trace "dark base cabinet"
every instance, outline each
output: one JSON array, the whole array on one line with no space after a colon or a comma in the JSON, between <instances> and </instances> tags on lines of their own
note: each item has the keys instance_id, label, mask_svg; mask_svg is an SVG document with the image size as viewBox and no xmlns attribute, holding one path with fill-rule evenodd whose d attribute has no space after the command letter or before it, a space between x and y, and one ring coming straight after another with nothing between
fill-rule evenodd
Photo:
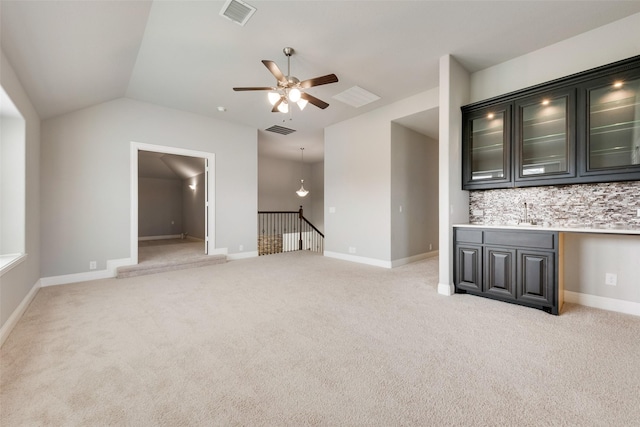
<instances>
[{"instance_id":1,"label":"dark base cabinet","mask_svg":"<svg viewBox=\"0 0 640 427\"><path fill-rule=\"evenodd\" d=\"M553 314L559 314L562 303L560 272L560 233L551 231L533 230L491 229L454 227L455 250L454 255L454 281L456 293L467 293L541 309Z\"/></svg>"}]
</instances>

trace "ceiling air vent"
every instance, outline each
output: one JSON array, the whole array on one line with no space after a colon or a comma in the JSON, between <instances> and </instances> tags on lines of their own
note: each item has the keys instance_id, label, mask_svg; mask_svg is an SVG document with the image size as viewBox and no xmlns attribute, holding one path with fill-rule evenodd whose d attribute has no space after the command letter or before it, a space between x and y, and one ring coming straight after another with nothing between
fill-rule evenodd
<instances>
[{"instance_id":1,"label":"ceiling air vent","mask_svg":"<svg viewBox=\"0 0 640 427\"><path fill-rule=\"evenodd\" d=\"M358 86L353 86L353 87L338 94L332 97L337 100L353 107L358 108L380 99L380 97Z\"/></svg>"},{"instance_id":2,"label":"ceiling air vent","mask_svg":"<svg viewBox=\"0 0 640 427\"><path fill-rule=\"evenodd\" d=\"M287 135L292 133L296 131L296 130L276 125L274 125L264 130L268 131L284 135Z\"/></svg>"},{"instance_id":3,"label":"ceiling air vent","mask_svg":"<svg viewBox=\"0 0 640 427\"><path fill-rule=\"evenodd\" d=\"M244 26L248 20L249 20L256 10L256 8L240 0L227 0L224 5L221 11L220 10L220 15L242 26Z\"/></svg>"}]
</instances>

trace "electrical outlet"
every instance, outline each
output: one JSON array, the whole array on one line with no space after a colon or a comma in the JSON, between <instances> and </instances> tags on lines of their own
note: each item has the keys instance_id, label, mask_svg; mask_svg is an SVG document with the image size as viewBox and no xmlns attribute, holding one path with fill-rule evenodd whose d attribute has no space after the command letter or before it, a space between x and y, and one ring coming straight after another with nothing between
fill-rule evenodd
<instances>
[{"instance_id":1,"label":"electrical outlet","mask_svg":"<svg viewBox=\"0 0 640 427\"><path fill-rule=\"evenodd\" d=\"M336 208L334 207L329 207L329 213L334 214L332 213L336 213Z\"/></svg>"},{"instance_id":2,"label":"electrical outlet","mask_svg":"<svg viewBox=\"0 0 640 427\"><path fill-rule=\"evenodd\" d=\"M239 245L239 251L243 251L244 249L243 250L243 245Z\"/></svg>"},{"instance_id":3,"label":"electrical outlet","mask_svg":"<svg viewBox=\"0 0 640 427\"><path fill-rule=\"evenodd\" d=\"M95 261L90 261L89 269L92 270L98 269L97 268L97 262Z\"/></svg>"},{"instance_id":4,"label":"electrical outlet","mask_svg":"<svg viewBox=\"0 0 640 427\"><path fill-rule=\"evenodd\" d=\"M429 247L430 252L432 249L432 245L430 242Z\"/></svg>"},{"instance_id":5,"label":"electrical outlet","mask_svg":"<svg viewBox=\"0 0 640 427\"><path fill-rule=\"evenodd\" d=\"M483 210L475 209L477 210L473 210L472 213L473 216L483 216L484 214Z\"/></svg>"},{"instance_id":6,"label":"electrical outlet","mask_svg":"<svg viewBox=\"0 0 640 427\"><path fill-rule=\"evenodd\" d=\"M640 208L638 208L637 211L637 217L640 217Z\"/></svg>"},{"instance_id":7,"label":"electrical outlet","mask_svg":"<svg viewBox=\"0 0 640 427\"><path fill-rule=\"evenodd\" d=\"M355 254L356 252L356 248L354 247L349 247L348 251L349 251L350 254Z\"/></svg>"},{"instance_id":8,"label":"electrical outlet","mask_svg":"<svg viewBox=\"0 0 640 427\"><path fill-rule=\"evenodd\" d=\"M617 285L617 274L611 273L606 273L605 276L605 283L606 285L615 286Z\"/></svg>"},{"instance_id":9,"label":"electrical outlet","mask_svg":"<svg viewBox=\"0 0 640 427\"><path fill-rule=\"evenodd\" d=\"M401 204L399 207L399 212L402 213L403 211L403 207Z\"/></svg>"}]
</instances>

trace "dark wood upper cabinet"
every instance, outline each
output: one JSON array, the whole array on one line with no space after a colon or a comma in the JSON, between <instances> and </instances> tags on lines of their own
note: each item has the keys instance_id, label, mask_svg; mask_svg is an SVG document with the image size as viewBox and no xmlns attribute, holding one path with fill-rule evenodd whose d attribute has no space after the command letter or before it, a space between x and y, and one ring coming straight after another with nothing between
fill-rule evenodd
<instances>
[{"instance_id":1,"label":"dark wood upper cabinet","mask_svg":"<svg viewBox=\"0 0 640 427\"><path fill-rule=\"evenodd\" d=\"M576 176L575 123L575 112L576 106L575 89L569 89L540 93L515 101L515 180L517 184L524 183L539 185L558 184L566 183Z\"/></svg>"},{"instance_id":2,"label":"dark wood upper cabinet","mask_svg":"<svg viewBox=\"0 0 640 427\"><path fill-rule=\"evenodd\" d=\"M620 179L636 180L640 174L640 68L615 73L585 82L580 89L581 121L581 139L585 143L581 146L580 159L580 175L597 180L602 176L611 176Z\"/></svg>"},{"instance_id":3,"label":"dark wood upper cabinet","mask_svg":"<svg viewBox=\"0 0 640 427\"><path fill-rule=\"evenodd\" d=\"M481 102L462 107L463 123L462 151L463 189L467 190L597 182L640 180L640 56L628 59Z\"/></svg>"},{"instance_id":4,"label":"dark wood upper cabinet","mask_svg":"<svg viewBox=\"0 0 640 427\"><path fill-rule=\"evenodd\" d=\"M467 167L463 177L465 185L477 188L499 188L511 182L511 104L497 104L474 112L467 115L463 124L463 132L465 136L463 140L463 154Z\"/></svg>"}]
</instances>

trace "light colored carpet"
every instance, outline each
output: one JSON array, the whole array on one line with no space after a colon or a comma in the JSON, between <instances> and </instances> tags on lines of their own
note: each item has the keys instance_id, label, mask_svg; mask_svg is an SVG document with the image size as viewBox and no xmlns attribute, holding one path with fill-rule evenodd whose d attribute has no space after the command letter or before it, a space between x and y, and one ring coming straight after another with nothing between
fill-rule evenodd
<instances>
[{"instance_id":1,"label":"light colored carpet","mask_svg":"<svg viewBox=\"0 0 640 427\"><path fill-rule=\"evenodd\" d=\"M636 426L640 425L640 318L568 304L562 316L467 295L441 296L436 293L438 264L435 258L389 270L327 258L307 252L295 252L231 262L219 265L119 280L109 279L41 289L1 350L0 425L236 426Z\"/></svg>"},{"instance_id":2,"label":"light colored carpet","mask_svg":"<svg viewBox=\"0 0 640 427\"><path fill-rule=\"evenodd\" d=\"M204 241L191 238L184 239L169 239L142 241L139 242L138 254L138 264L134 265L119 267L117 271L117 278L125 278L183 269L200 267L218 264L226 262L226 255L205 255L205 248Z\"/></svg>"}]
</instances>

